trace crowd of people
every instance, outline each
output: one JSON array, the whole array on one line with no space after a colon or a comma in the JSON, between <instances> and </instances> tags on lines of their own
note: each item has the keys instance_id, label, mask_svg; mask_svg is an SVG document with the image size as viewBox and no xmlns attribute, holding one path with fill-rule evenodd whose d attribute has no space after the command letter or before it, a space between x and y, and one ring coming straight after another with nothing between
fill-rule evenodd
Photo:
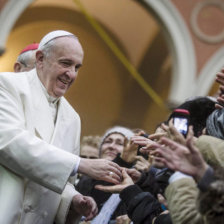
<instances>
[{"instance_id":1,"label":"crowd of people","mask_svg":"<svg viewBox=\"0 0 224 224\"><path fill-rule=\"evenodd\" d=\"M224 69L217 73L216 80L219 85L219 92L217 97L199 96L188 99L172 111L167 119L155 127L155 132L150 134L138 128L133 129L118 125L108 128L102 136L85 136L80 140L81 121L78 114L63 96L74 82L81 67L84 55L82 47L77 37L72 33L61 30L56 30L45 35L39 43L31 44L21 51L14 65L14 72L0 73L0 223L13 224L114 224L224 224L224 100Z\"/></svg>"}]
</instances>

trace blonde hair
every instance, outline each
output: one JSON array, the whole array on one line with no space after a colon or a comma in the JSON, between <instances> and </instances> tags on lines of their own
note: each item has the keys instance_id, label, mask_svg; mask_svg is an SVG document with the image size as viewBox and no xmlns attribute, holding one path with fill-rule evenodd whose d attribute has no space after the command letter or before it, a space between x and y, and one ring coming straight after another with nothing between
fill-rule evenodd
<instances>
[{"instance_id":1,"label":"blonde hair","mask_svg":"<svg viewBox=\"0 0 224 224\"><path fill-rule=\"evenodd\" d=\"M84 136L82 139L81 143L81 147L85 145L88 145L94 147L98 149L100 144L101 137L99 136Z\"/></svg>"}]
</instances>

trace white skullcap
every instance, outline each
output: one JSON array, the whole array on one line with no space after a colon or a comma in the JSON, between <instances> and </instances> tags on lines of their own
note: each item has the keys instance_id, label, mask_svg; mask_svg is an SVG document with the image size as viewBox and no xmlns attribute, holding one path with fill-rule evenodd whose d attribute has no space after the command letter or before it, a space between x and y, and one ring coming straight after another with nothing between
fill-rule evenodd
<instances>
[{"instance_id":1,"label":"white skullcap","mask_svg":"<svg viewBox=\"0 0 224 224\"><path fill-rule=\"evenodd\" d=\"M101 154L101 149L102 145L107 137L112 134L120 134L127 138L129 141L131 137L134 136L134 132L128 128L120 126L115 126L107 130L101 139L100 148L99 146L100 152Z\"/></svg>"},{"instance_id":2,"label":"white skullcap","mask_svg":"<svg viewBox=\"0 0 224 224\"><path fill-rule=\"evenodd\" d=\"M76 37L75 35L69 32L62 30L55 30L57 31L53 31L45 35L40 42L39 45L38 49L42 49L44 45L45 45L50 41L56 38L66 36L72 36Z\"/></svg>"}]
</instances>

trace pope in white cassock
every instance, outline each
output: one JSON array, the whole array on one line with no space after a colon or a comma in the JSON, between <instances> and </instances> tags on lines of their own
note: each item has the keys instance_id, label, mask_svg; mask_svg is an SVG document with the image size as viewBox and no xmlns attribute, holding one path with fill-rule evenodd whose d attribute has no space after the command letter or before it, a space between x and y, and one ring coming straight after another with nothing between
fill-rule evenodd
<instances>
[{"instance_id":1,"label":"pope in white cassock","mask_svg":"<svg viewBox=\"0 0 224 224\"><path fill-rule=\"evenodd\" d=\"M97 212L97 207L93 199L79 194L68 180L70 176L78 172L88 175L95 179L100 179L114 183L119 183L121 175L121 168L112 162L105 160L80 159L77 155L79 155L80 125L80 117L63 96L76 78L78 71L82 64L84 53L77 37L66 31L53 31L46 35L40 42L36 57L36 68L28 72L16 73L0 73L0 80L0 224L51 224L76 223L82 214L89 219L93 218ZM113 175L107 174L112 171Z\"/></svg>"}]
</instances>

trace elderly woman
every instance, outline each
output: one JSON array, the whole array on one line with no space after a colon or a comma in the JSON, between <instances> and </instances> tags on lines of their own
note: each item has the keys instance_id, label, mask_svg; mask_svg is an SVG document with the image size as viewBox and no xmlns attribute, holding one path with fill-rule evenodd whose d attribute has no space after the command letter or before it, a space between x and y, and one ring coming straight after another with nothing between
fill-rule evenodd
<instances>
[{"instance_id":1,"label":"elderly woman","mask_svg":"<svg viewBox=\"0 0 224 224\"><path fill-rule=\"evenodd\" d=\"M101 139L99 150L99 158L107 159L115 162L119 165L123 167L130 168L134 166L134 159L136 155L137 151L137 145L132 146L128 145L131 137L134 136L134 132L126 127L119 126L115 126L107 130ZM80 181L76 187L76 189L85 195L91 195L95 200L97 204L99 209L99 213L97 217L91 222L94 223L101 224L99 223L105 224L110 222L110 220L115 220L119 216L127 214L126 208L124 204L120 203L120 199L118 194L107 193L99 190L95 189L94 185L101 184L108 185L108 183L95 180L88 177L84 176ZM108 173L108 175L113 175L113 173ZM89 185L87 190L86 185Z\"/></svg>"}]
</instances>

